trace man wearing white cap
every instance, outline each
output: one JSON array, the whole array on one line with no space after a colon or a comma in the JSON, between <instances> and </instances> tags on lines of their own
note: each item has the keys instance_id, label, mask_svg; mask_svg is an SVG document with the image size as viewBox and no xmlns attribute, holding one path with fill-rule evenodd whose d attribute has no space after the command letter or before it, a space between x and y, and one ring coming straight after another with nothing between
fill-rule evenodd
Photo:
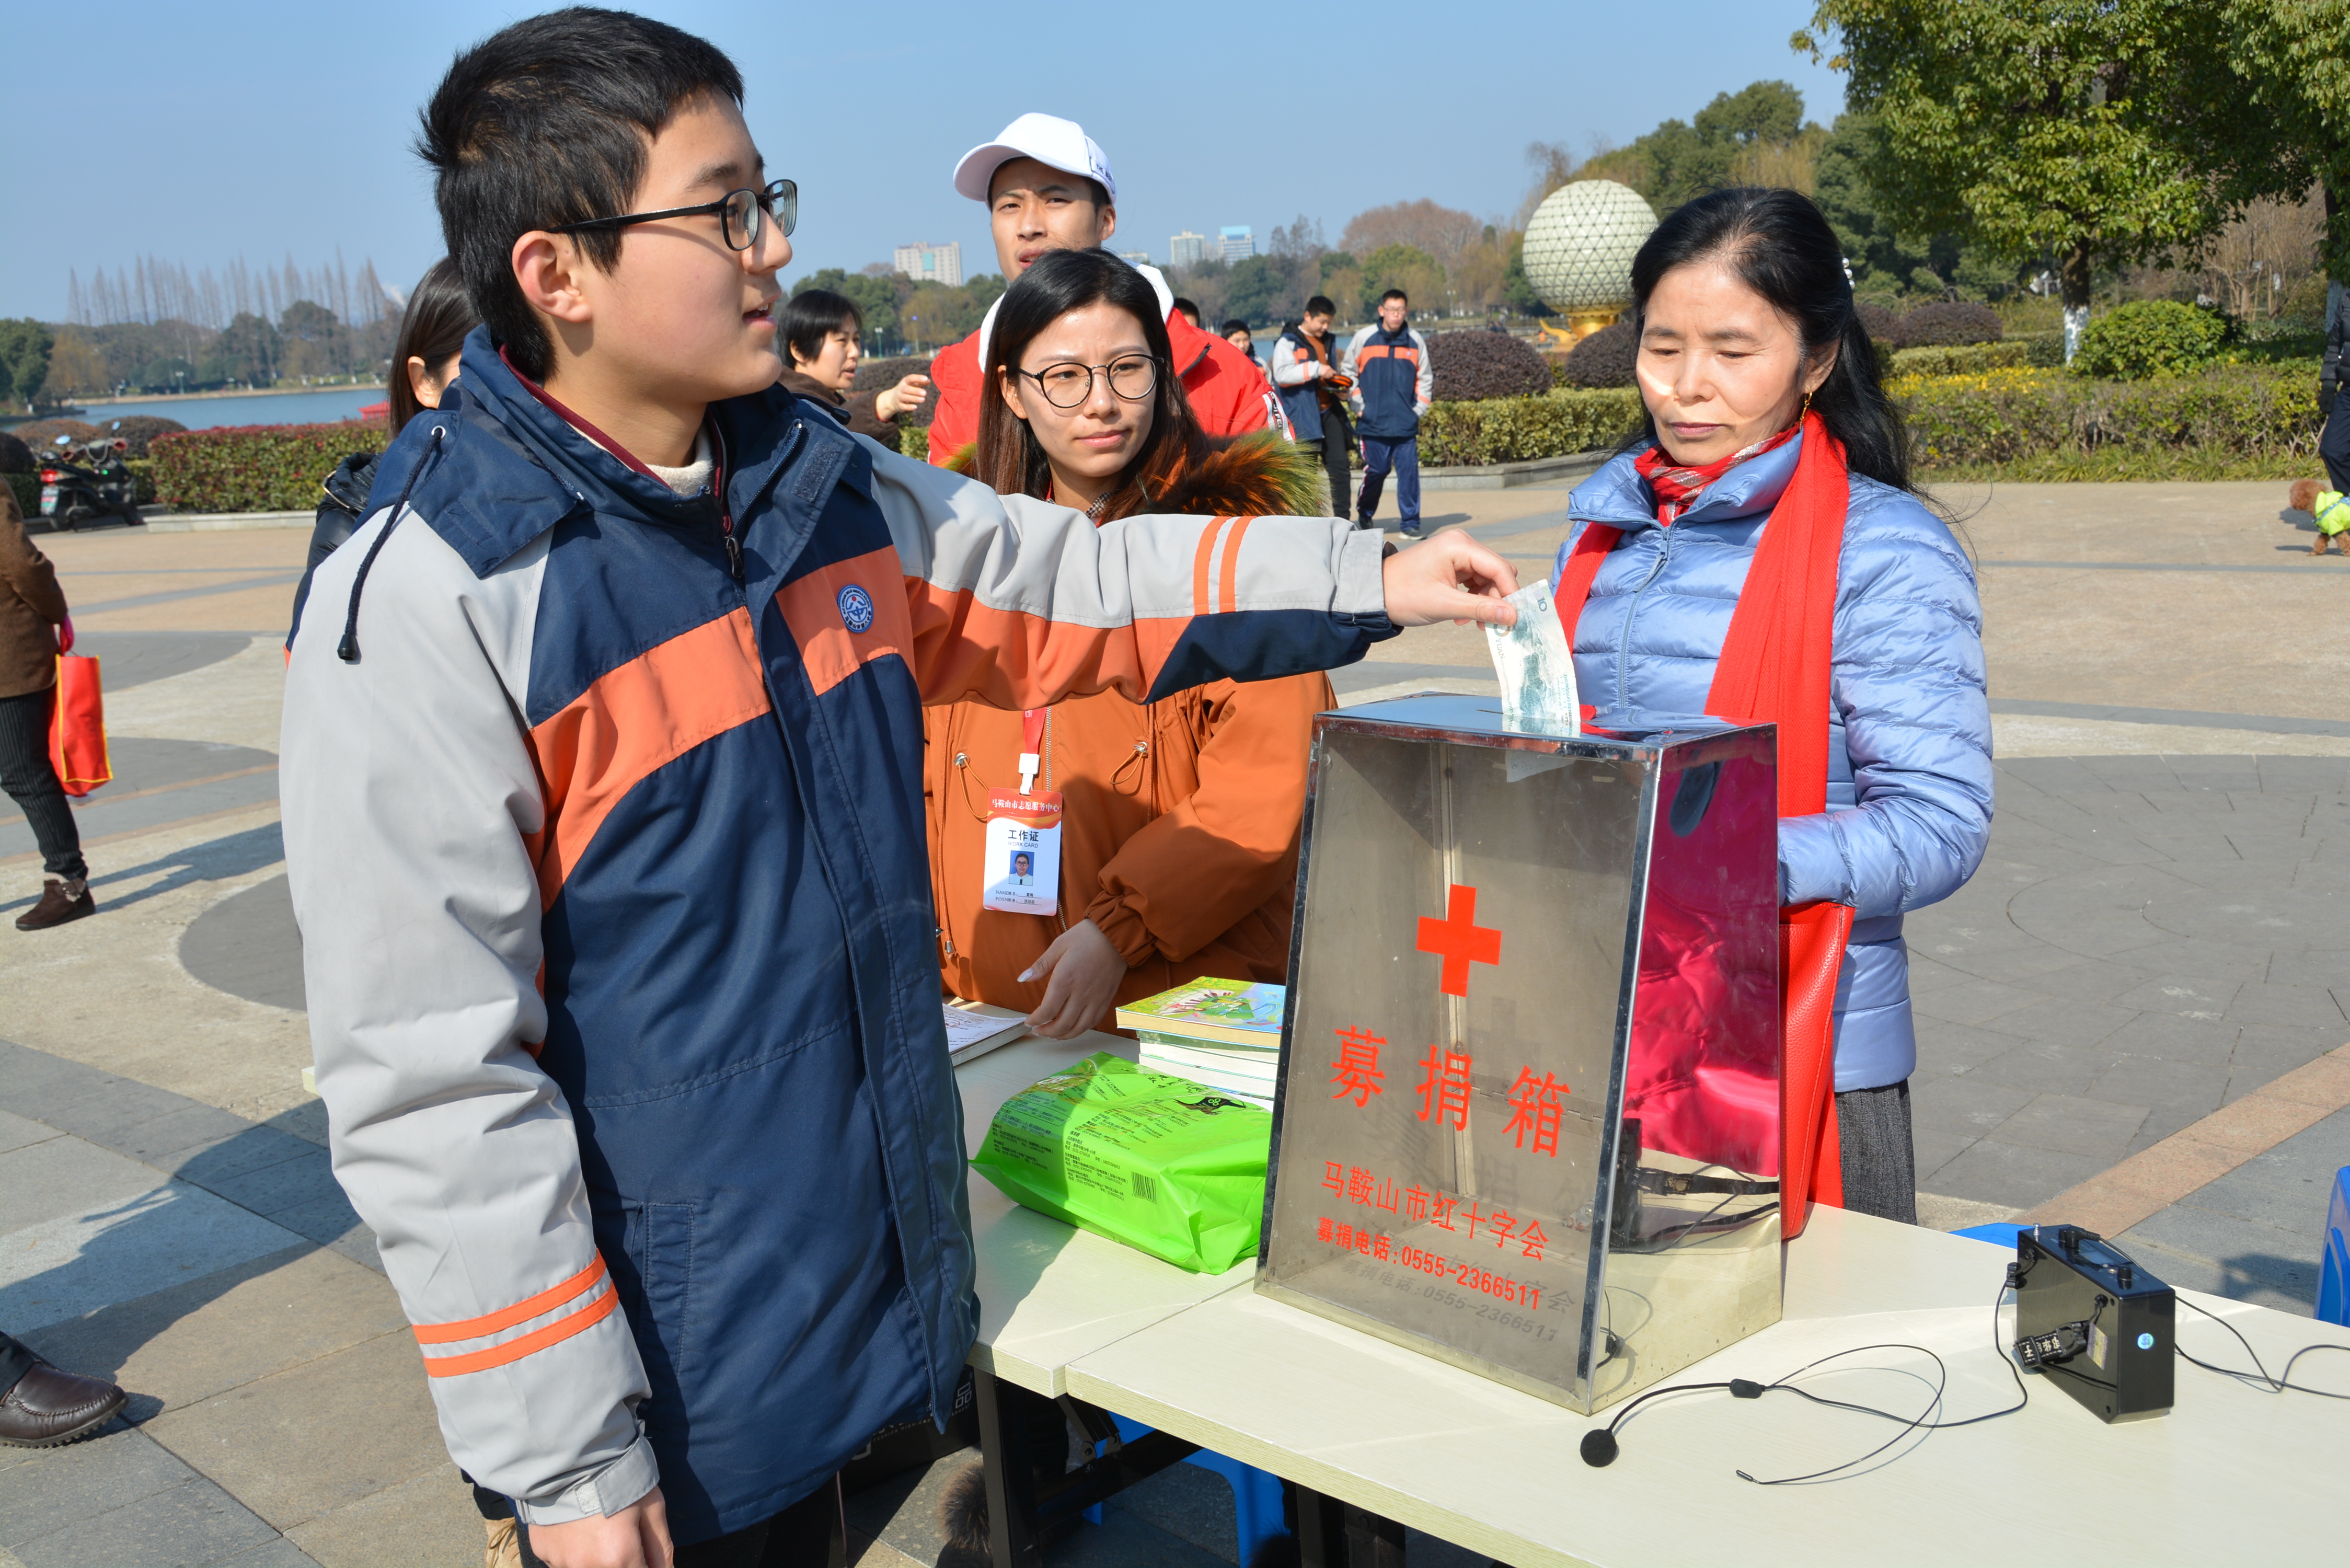
<instances>
[{"instance_id":1,"label":"man wearing white cap","mask_svg":"<svg viewBox=\"0 0 2350 1568\"><path fill-rule=\"evenodd\" d=\"M972 149L958 164L953 180L959 194L987 203L999 262L1007 283L1016 279L1037 256L1049 250L1099 248L1115 234L1116 183L1106 155L1076 121L1029 112L1011 122L994 141ZM1211 436L1236 435L1268 424L1263 378L1245 357L1223 339L1197 328L1173 310L1174 296L1157 268L1137 268L1151 284L1166 314L1175 367L1201 428ZM930 434L929 461L943 466L977 437L981 367L996 313L993 305L978 329L937 355L931 372L940 400Z\"/></svg>"}]
</instances>

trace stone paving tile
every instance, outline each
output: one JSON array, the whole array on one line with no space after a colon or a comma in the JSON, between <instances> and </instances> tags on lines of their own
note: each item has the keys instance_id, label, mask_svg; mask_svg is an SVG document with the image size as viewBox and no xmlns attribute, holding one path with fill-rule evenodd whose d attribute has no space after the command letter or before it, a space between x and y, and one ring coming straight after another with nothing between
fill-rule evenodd
<instances>
[{"instance_id":1,"label":"stone paving tile","mask_svg":"<svg viewBox=\"0 0 2350 1568\"><path fill-rule=\"evenodd\" d=\"M169 1181L141 1194L88 1214L59 1218L11 1232L0 1255L0 1321L19 1335L298 1244L301 1237L203 1190Z\"/></svg>"},{"instance_id":2,"label":"stone paving tile","mask_svg":"<svg viewBox=\"0 0 2350 1568\"><path fill-rule=\"evenodd\" d=\"M2293 983L2243 984L2225 1009L2225 1017L2233 1022L2249 1024L2278 1024L2328 1029L2350 1038L2350 1023L2332 991L2321 985Z\"/></svg>"},{"instance_id":3,"label":"stone paving tile","mask_svg":"<svg viewBox=\"0 0 2350 1568\"><path fill-rule=\"evenodd\" d=\"M81 1133L131 1158L165 1168L172 1157L190 1149L213 1144L246 1132L253 1125L234 1114L205 1105L191 1103L121 1127L96 1127Z\"/></svg>"},{"instance_id":4,"label":"stone paving tile","mask_svg":"<svg viewBox=\"0 0 2350 1568\"><path fill-rule=\"evenodd\" d=\"M2077 960L2033 975L2018 978L2012 982L2023 988L2070 1000L2110 1002L2160 977L2151 971L2101 960Z\"/></svg>"},{"instance_id":5,"label":"stone paving tile","mask_svg":"<svg viewBox=\"0 0 2350 1568\"><path fill-rule=\"evenodd\" d=\"M2166 1122L2176 1121L2175 1131L2222 1105L2233 1069L2224 1065L2176 1062L2144 1056L2126 1056L2099 1076L2087 1091L2092 1099L2122 1106L2147 1106L2150 1119L2158 1109Z\"/></svg>"},{"instance_id":6,"label":"stone paving tile","mask_svg":"<svg viewBox=\"0 0 2350 1568\"><path fill-rule=\"evenodd\" d=\"M2169 1207L2116 1237L2124 1251L2142 1259L2167 1282L2239 1299L2257 1299L2265 1304L2310 1315L2320 1269L2316 1226L2295 1231L2199 1208L2191 1198ZM2168 1265L2146 1252L2148 1246L2168 1255ZM2181 1262L2202 1265L2199 1269L2180 1269Z\"/></svg>"},{"instance_id":7,"label":"stone paving tile","mask_svg":"<svg viewBox=\"0 0 2350 1568\"><path fill-rule=\"evenodd\" d=\"M381 1276L306 1241L298 1247L270 1254L23 1336L55 1364L117 1382L133 1394L132 1413L139 1417L195 1403L232 1388L409 1327L395 1293Z\"/></svg>"},{"instance_id":8,"label":"stone paving tile","mask_svg":"<svg viewBox=\"0 0 2350 1568\"><path fill-rule=\"evenodd\" d=\"M2121 1060L2120 1054L2103 1046L2075 1046L2043 1040L2028 1041L1969 1070L1969 1080L2038 1094L2081 1095Z\"/></svg>"},{"instance_id":9,"label":"stone paving tile","mask_svg":"<svg viewBox=\"0 0 2350 1568\"><path fill-rule=\"evenodd\" d=\"M2117 1054L2135 1055L2210 1065L2229 1064L2241 1031L2237 1025L2154 1012L2140 1012L2102 1038L2102 1044Z\"/></svg>"},{"instance_id":10,"label":"stone paving tile","mask_svg":"<svg viewBox=\"0 0 2350 1568\"><path fill-rule=\"evenodd\" d=\"M2109 998L2116 1005L2215 1022L2220 1021L2237 994L2245 989L2245 982L2178 975L2163 975Z\"/></svg>"},{"instance_id":11,"label":"stone paving tile","mask_svg":"<svg viewBox=\"0 0 2350 1568\"><path fill-rule=\"evenodd\" d=\"M328 1151L310 1148L295 1157L237 1174L214 1177L203 1183L210 1190L265 1217L315 1204L323 1198L341 1199L341 1189L332 1175Z\"/></svg>"},{"instance_id":12,"label":"stone paving tile","mask_svg":"<svg viewBox=\"0 0 2350 1568\"><path fill-rule=\"evenodd\" d=\"M2042 1094L1999 1126L1994 1136L2002 1142L2053 1151L2090 1156L2110 1163L2124 1158L2147 1113L2146 1107L2116 1105L2076 1095Z\"/></svg>"},{"instance_id":13,"label":"stone paving tile","mask_svg":"<svg viewBox=\"0 0 2350 1568\"><path fill-rule=\"evenodd\" d=\"M2023 1210L2069 1189L2110 1167L2112 1159L2006 1143L1986 1137L1934 1171L1933 1190L1943 1195Z\"/></svg>"},{"instance_id":14,"label":"stone paving tile","mask_svg":"<svg viewBox=\"0 0 2350 1568\"><path fill-rule=\"evenodd\" d=\"M480 1560L485 1534L469 1488L444 1456L437 1467L295 1527L288 1537L323 1568L445 1568Z\"/></svg>"},{"instance_id":15,"label":"stone paving tile","mask_svg":"<svg viewBox=\"0 0 2350 1568\"><path fill-rule=\"evenodd\" d=\"M2012 1033L2028 1040L2063 1045L2087 1046L2114 1040L2121 1032L2145 1018L2142 1012L2105 1002L2058 996L2038 996L2028 1007L2002 1014L1996 1022L2000 1033Z\"/></svg>"},{"instance_id":16,"label":"stone paving tile","mask_svg":"<svg viewBox=\"0 0 2350 1568\"><path fill-rule=\"evenodd\" d=\"M270 1126L246 1123L234 1135L209 1143L194 1146L150 1161L189 1182L228 1196L223 1182L281 1162L318 1154L317 1144Z\"/></svg>"},{"instance_id":17,"label":"stone paving tile","mask_svg":"<svg viewBox=\"0 0 2350 1568\"><path fill-rule=\"evenodd\" d=\"M32 1119L0 1111L0 1153L5 1153L63 1136L57 1128Z\"/></svg>"},{"instance_id":18,"label":"stone paving tile","mask_svg":"<svg viewBox=\"0 0 2350 1568\"><path fill-rule=\"evenodd\" d=\"M1913 997L1913 1007L1929 1007L1933 1017L1958 1024L1984 1024L2046 1001L2038 992L1988 981L1970 979L1962 983L1948 986L1932 992L1929 1000Z\"/></svg>"},{"instance_id":19,"label":"stone paving tile","mask_svg":"<svg viewBox=\"0 0 2350 1568\"><path fill-rule=\"evenodd\" d=\"M135 1198L158 1186L154 1170L74 1137L59 1137L0 1155L0 1191L7 1194L4 1222L11 1232L68 1216L84 1216Z\"/></svg>"},{"instance_id":20,"label":"stone paving tile","mask_svg":"<svg viewBox=\"0 0 2350 1568\"><path fill-rule=\"evenodd\" d=\"M1929 1077L1962 1074L2023 1044L2020 1036L1942 1021L1919 1009L1913 1009L1918 1044L1918 1075Z\"/></svg>"},{"instance_id":21,"label":"stone paving tile","mask_svg":"<svg viewBox=\"0 0 2350 1568\"><path fill-rule=\"evenodd\" d=\"M158 1415L141 1428L283 1532L421 1474L445 1469L448 1461L411 1335L395 1333L247 1383L195 1404Z\"/></svg>"},{"instance_id":22,"label":"stone paving tile","mask_svg":"<svg viewBox=\"0 0 2350 1568\"><path fill-rule=\"evenodd\" d=\"M26 1568L86 1568L94 1563L109 1568L205 1568L250 1559L248 1551L271 1543L277 1534L219 1486L198 1479L129 1506L97 1514L16 1549Z\"/></svg>"},{"instance_id":23,"label":"stone paving tile","mask_svg":"<svg viewBox=\"0 0 2350 1568\"><path fill-rule=\"evenodd\" d=\"M1912 1121L1917 1128L1929 1128L1968 1137L1982 1137L2033 1099L2033 1092L1978 1080L1971 1074L1913 1084L1911 1093Z\"/></svg>"},{"instance_id":24,"label":"stone paving tile","mask_svg":"<svg viewBox=\"0 0 2350 1568\"><path fill-rule=\"evenodd\" d=\"M65 1523L181 1486L196 1477L183 1462L139 1431L119 1424L99 1436L58 1449L1 1449L17 1462L0 1471L0 1545L13 1548L62 1528Z\"/></svg>"},{"instance_id":25,"label":"stone paving tile","mask_svg":"<svg viewBox=\"0 0 2350 1568\"><path fill-rule=\"evenodd\" d=\"M1920 1191L1939 1191L1935 1178L1937 1173L1978 1141L1974 1137L1934 1127L1914 1127L1913 1146L1917 1183Z\"/></svg>"}]
</instances>

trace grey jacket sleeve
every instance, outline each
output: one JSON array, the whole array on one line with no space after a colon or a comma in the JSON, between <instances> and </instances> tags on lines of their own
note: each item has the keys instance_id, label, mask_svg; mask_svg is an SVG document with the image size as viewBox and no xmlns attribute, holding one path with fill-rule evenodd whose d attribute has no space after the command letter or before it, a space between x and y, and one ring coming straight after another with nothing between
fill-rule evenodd
<instances>
[{"instance_id":1,"label":"grey jacket sleeve","mask_svg":"<svg viewBox=\"0 0 2350 1568\"><path fill-rule=\"evenodd\" d=\"M1857 805L1781 822L1779 837L1783 903L1825 898L1853 905L1860 919L1898 914L1947 898L1972 876L1987 848L1992 805L1991 738L1978 600L1971 568L1944 525L1913 500L1880 489L1865 500L1856 479L1835 615L1832 699L1842 720Z\"/></svg>"},{"instance_id":2,"label":"grey jacket sleeve","mask_svg":"<svg viewBox=\"0 0 2350 1568\"><path fill-rule=\"evenodd\" d=\"M1415 327L1411 332L1412 340L1419 352L1418 369L1415 392L1415 414L1425 416L1432 403L1433 377L1432 361L1427 340Z\"/></svg>"},{"instance_id":3,"label":"grey jacket sleeve","mask_svg":"<svg viewBox=\"0 0 2350 1568\"><path fill-rule=\"evenodd\" d=\"M1273 351L1272 376L1276 385L1292 387L1304 385L1320 377L1320 362L1310 356L1301 356L1289 338L1284 337L1276 341Z\"/></svg>"},{"instance_id":4,"label":"grey jacket sleeve","mask_svg":"<svg viewBox=\"0 0 2350 1568\"><path fill-rule=\"evenodd\" d=\"M354 574L383 524L380 514L319 568L289 653L280 782L288 877L300 929L318 1090L328 1107L335 1173L378 1241L384 1266L412 1324L451 1458L483 1485L517 1500L525 1521L544 1524L614 1512L642 1497L660 1478L633 1412L650 1386L593 1234L570 1107L533 1056L548 1020L538 981L543 954L536 841L545 810L523 720L545 539L482 580L419 518L410 515L391 535L367 582L357 663L335 656Z\"/></svg>"}]
</instances>

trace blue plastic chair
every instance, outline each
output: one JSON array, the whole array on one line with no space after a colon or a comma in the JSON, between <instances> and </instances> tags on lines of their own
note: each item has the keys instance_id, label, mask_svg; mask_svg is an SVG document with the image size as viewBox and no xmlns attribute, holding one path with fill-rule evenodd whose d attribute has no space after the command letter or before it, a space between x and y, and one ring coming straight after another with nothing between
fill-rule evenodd
<instances>
[{"instance_id":1,"label":"blue plastic chair","mask_svg":"<svg viewBox=\"0 0 2350 1568\"><path fill-rule=\"evenodd\" d=\"M2017 1233L2033 1227L2017 1223L2001 1222L1976 1226L1955 1231L1951 1234L1981 1241L2002 1247L2012 1251L2015 1249Z\"/></svg>"},{"instance_id":2,"label":"blue plastic chair","mask_svg":"<svg viewBox=\"0 0 2350 1568\"><path fill-rule=\"evenodd\" d=\"M2319 1320L2350 1327L2350 1167L2338 1171L2331 1188L2324 1240L2321 1275L2315 1314Z\"/></svg>"},{"instance_id":3,"label":"blue plastic chair","mask_svg":"<svg viewBox=\"0 0 2350 1568\"><path fill-rule=\"evenodd\" d=\"M1264 1542L1288 1534L1284 1519L1284 1501L1280 1479L1272 1473L1201 1449L1181 1461L1206 1469L1224 1478L1233 1490L1240 1563L1246 1567ZM1121 1416L1113 1416L1123 1441L1131 1442L1149 1434L1152 1429ZM1086 1519L1097 1525L1101 1522L1101 1507L1097 1505L1087 1511Z\"/></svg>"}]
</instances>

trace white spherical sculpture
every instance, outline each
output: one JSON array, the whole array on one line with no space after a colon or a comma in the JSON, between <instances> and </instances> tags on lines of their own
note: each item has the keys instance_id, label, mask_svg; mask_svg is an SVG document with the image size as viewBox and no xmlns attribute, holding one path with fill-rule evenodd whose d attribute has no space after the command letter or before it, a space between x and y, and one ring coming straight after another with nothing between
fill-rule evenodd
<instances>
[{"instance_id":1,"label":"white spherical sculpture","mask_svg":"<svg viewBox=\"0 0 2350 1568\"><path fill-rule=\"evenodd\" d=\"M1565 185L1545 199L1529 223L1523 237L1523 267L1530 286L1547 303L1587 332L1612 318L1630 302L1630 265L1639 247L1659 222L1643 197L1625 185L1607 180L1588 180Z\"/></svg>"}]
</instances>

